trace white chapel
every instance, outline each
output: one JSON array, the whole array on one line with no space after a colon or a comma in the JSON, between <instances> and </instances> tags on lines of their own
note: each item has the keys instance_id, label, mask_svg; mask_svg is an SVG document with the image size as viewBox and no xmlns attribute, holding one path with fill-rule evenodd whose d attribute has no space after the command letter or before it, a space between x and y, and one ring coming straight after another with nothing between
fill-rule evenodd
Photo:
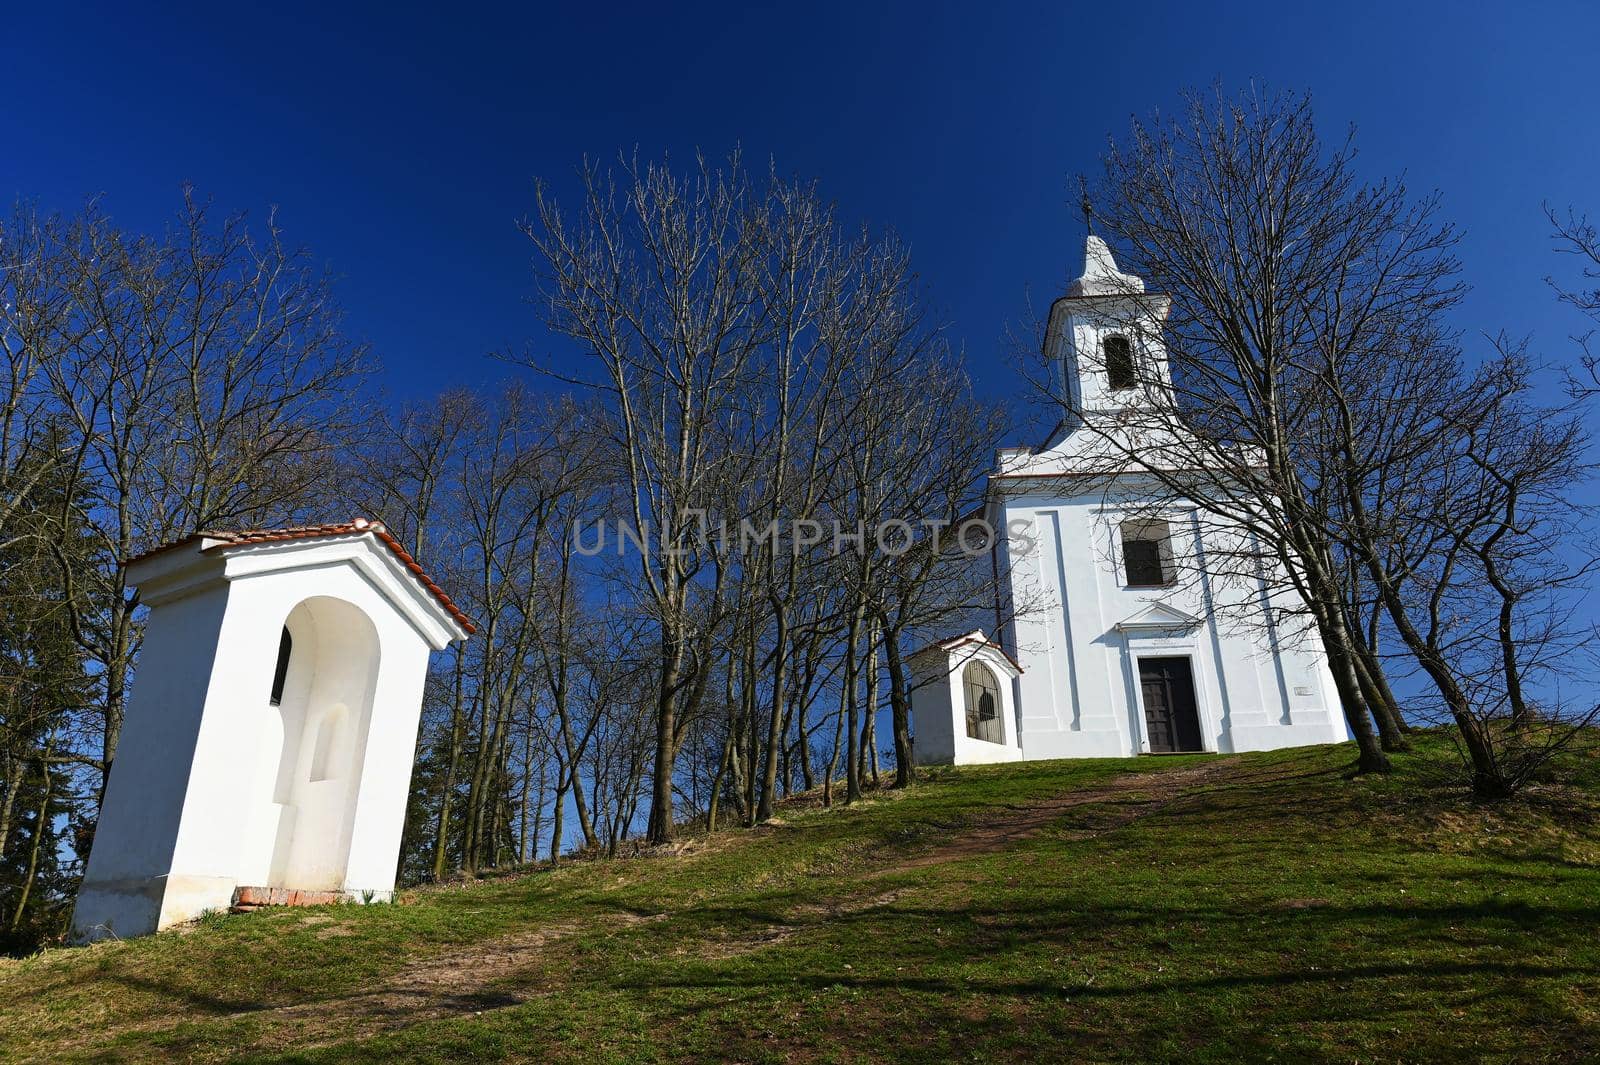
<instances>
[{"instance_id":1,"label":"white chapel","mask_svg":"<svg viewBox=\"0 0 1600 1065\"><path fill-rule=\"evenodd\" d=\"M149 612L135 686L74 913L72 936L77 942L145 934L232 906L387 900L393 893L429 654L473 633L471 622L381 523L358 519L344 523L239 532L202 532L131 561L127 572Z\"/></svg>"},{"instance_id":2,"label":"white chapel","mask_svg":"<svg viewBox=\"0 0 1600 1065\"><path fill-rule=\"evenodd\" d=\"M1339 742L1350 738L1323 652L1284 582L1218 574L1214 558L1251 554L1237 548L1247 534L1152 486L1149 463L1160 461L1157 441L1141 467L1109 463L1121 425L1139 425L1143 433L1186 433L1176 411L1162 332L1171 301L1144 291L1143 280L1120 272L1105 241L1090 235L1083 274L1050 309L1044 349L1067 410L1062 424L1045 447L1003 449L988 482L985 517L997 540L991 563L998 586L995 635L979 630L931 644L914 655L913 729L916 760L928 765L1196 751L1237 752Z\"/></svg>"}]
</instances>

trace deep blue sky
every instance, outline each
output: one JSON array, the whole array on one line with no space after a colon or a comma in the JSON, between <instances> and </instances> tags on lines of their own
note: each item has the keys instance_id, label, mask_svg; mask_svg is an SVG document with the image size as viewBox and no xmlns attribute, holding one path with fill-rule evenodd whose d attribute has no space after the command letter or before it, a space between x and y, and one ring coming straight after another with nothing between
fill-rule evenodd
<instances>
[{"instance_id":1,"label":"deep blue sky","mask_svg":"<svg viewBox=\"0 0 1600 1065\"><path fill-rule=\"evenodd\" d=\"M1358 125L1364 165L1373 177L1405 171L1414 189L1439 188L1466 234L1462 252L1474 291L1460 325L1533 334L1556 356L1579 323L1553 302L1542 277L1565 266L1550 251L1540 200L1600 210L1595 54L1600 18L1593 5L1511 6L1487 3L1302 5L1277 3L1209 12L1200 4L887 5L569 6L489 12L455 4L408 12L393 4L355 13L218 3L168 17L141 5L8 12L0 40L6 91L0 117L0 192L68 210L93 193L127 227L158 227L175 209L185 180L227 209L277 207L288 234L334 266L352 331L374 343L401 395L499 378L513 372L484 353L532 344L551 354L530 304L530 249L514 224L529 212L535 175L565 187L583 154L611 157L620 149L721 155L738 142L756 162L774 155L781 169L816 177L846 217L893 227L909 240L929 292L987 394L1020 391L998 352L1006 320L1019 318L1027 290L1047 302L1082 261L1071 179L1134 114L1172 106L1181 88L1250 80L1313 92L1327 133Z\"/></svg>"}]
</instances>

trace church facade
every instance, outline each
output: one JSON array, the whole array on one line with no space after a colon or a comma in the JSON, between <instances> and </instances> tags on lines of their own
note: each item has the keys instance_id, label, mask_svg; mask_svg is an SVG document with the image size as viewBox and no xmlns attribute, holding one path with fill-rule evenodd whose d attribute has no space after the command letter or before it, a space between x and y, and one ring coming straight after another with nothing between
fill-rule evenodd
<instances>
[{"instance_id":1,"label":"church facade","mask_svg":"<svg viewBox=\"0 0 1600 1065\"><path fill-rule=\"evenodd\" d=\"M1120 272L1105 242L1089 236L1084 273L1051 308L1045 353L1069 413L1046 447L1003 449L988 483L985 516L996 537L991 563L998 589L993 635L980 630L930 644L912 657L914 750L919 763L944 764L1197 751L1237 752L1346 741L1350 736L1324 655L1293 589L1262 566L1247 533L1185 501L1149 472L1162 462L1163 442L1185 432L1174 406L1162 328L1169 306L1165 297L1145 294L1140 279ZM1134 431L1147 437L1136 444L1118 436Z\"/></svg>"}]
</instances>

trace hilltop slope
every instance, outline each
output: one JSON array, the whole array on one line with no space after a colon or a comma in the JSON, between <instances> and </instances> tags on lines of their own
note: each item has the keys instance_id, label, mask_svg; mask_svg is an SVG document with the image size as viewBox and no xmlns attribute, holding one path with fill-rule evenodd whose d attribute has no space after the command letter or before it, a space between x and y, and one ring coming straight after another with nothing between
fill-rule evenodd
<instances>
[{"instance_id":1,"label":"hilltop slope","mask_svg":"<svg viewBox=\"0 0 1600 1065\"><path fill-rule=\"evenodd\" d=\"M1579 812L1534 802L1499 810L1473 808L1436 780L1450 755L1431 739L1388 780L1347 779L1348 748L1324 748L1260 755L1033 764L940 771L905 796L885 794L848 809L788 808L772 827L689 842L675 854L611 863L580 863L504 881L417 893L409 905L281 911L209 919L184 932L0 963L0 1056L10 1059L497 1060L996 1060L1580 1060L1600 1055L1600 838L1592 792L1579 793Z\"/></svg>"}]
</instances>

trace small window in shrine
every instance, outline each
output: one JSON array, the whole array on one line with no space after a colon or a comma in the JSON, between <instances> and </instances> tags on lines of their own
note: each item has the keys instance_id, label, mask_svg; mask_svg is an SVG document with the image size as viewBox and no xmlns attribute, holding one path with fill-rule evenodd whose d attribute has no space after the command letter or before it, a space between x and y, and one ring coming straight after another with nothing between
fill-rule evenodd
<instances>
[{"instance_id":1,"label":"small window in shrine","mask_svg":"<svg viewBox=\"0 0 1600 1065\"><path fill-rule=\"evenodd\" d=\"M285 686L289 661L292 651L292 638L287 627L283 627L281 634L275 669L272 682L270 704L278 707L281 703Z\"/></svg>"}]
</instances>

